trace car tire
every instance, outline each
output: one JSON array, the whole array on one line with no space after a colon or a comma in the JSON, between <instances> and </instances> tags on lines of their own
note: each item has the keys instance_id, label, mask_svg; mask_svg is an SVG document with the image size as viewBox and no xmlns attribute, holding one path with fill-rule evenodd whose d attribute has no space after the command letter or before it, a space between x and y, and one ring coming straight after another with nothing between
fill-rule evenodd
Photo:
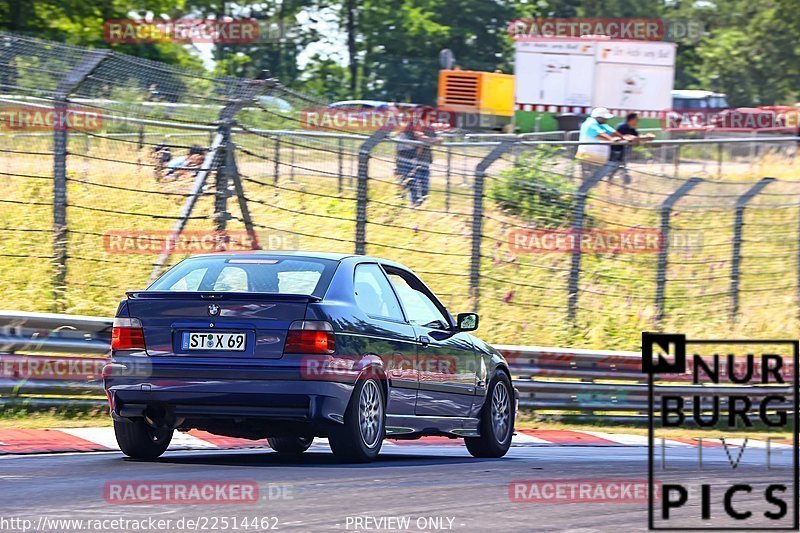
<instances>
[{"instance_id":1,"label":"car tire","mask_svg":"<svg viewBox=\"0 0 800 533\"><path fill-rule=\"evenodd\" d=\"M299 437L271 437L267 439L270 447L276 452L281 455L285 455L289 456L294 455L299 455L308 450L313 442L313 437L297 436Z\"/></svg>"},{"instance_id":2,"label":"car tire","mask_svg":"<svg viewBox=\"0 0 800 533\"><path fill-rule=\"evenodd\" d=\"M115 436L122 452L131 458L152 460L157 458L165 452L171 441L173 434L173 429L157 429L146 424L144 420L120 421L114 420L114 426Z\"/></svg>"},{"instance_id":3,"label":"car tire","mask_svg":"<svg viewBox=\"0 0 800 533\"><path fill-rule=\"evenodd\" d=\"M380 383L375 378L357 381L344 416L344 423L333 428L329 436L329 443L335 457L343 462L356 463L364 463L373 461L379 454L385 434L385 401Z\"/></svg>"},{"instance_id":4,"label":"car tire","mask_svg":"<svg viewBox=\"0 0 800 533\"><path fill-rule=\"evenodd\" d=\"M481 433L480 437L468 437L464 439L467 448L471 455L477 458L498 458L504 456L510 447L513 434L515 415L515 403L513 389L509 378L504 372L498 371L489 383L485 401L481 412L479 428Z\"/></svg>"}]
</instances>

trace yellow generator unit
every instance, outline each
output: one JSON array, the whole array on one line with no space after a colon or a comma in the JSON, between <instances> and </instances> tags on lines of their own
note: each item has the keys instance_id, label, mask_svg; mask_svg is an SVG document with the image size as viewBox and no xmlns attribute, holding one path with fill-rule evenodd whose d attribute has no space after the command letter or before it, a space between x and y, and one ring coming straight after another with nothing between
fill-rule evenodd
<instances>
[{"instance_id":1,"label":"yellow generator unit","mask_svg":"<svg viewBox=\"0 0 800 533\"><path fill-rule=\"evenodd\" d=\"M501 130L512 123L514 114L514 76L495 72L466 71L462 70L440 70L438 90L438 107L454 111L457 115L457 127L476 130L484 129Z\"/></svg>"}]
</instances>

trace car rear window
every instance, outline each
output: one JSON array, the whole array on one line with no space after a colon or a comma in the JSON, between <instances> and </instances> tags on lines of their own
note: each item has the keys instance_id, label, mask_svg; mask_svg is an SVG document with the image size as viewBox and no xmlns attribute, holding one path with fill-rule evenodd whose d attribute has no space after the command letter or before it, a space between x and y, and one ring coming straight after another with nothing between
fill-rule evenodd
<instances>
[{"instance_id":1,"label":"car rear window","mask_svg":"<svg viewBox=\"0 0 800 533\"><path fill-rule=\"evenodd\" d=\"M263 257L201 257L187 259L179 263L152 284L147 290L152 291L209 292L240 292L282 294L298 294L322 297L336 267L337 261L316 258L267 256Z\"/></svg>"}]
</instances>

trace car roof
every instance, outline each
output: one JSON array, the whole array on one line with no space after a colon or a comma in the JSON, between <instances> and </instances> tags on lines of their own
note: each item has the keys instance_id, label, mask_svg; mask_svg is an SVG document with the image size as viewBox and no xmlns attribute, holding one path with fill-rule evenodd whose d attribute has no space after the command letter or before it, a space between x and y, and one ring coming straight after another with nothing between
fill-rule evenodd
<instances>
[{"instance_id":1,"label":"car roof","mask_svg":"<svg viewBox=\"0 0 800 533\"><path fill-rule=\"evenodd\" d=\"M198 257L243 258L257 258L264 255L275 256L300 257L323 259L337 261L342 261L347 259L351 259L355 262L375 262L409 271L408 267L396 262L380 258L362 255L328 252L310 251L260 250L255 250L253 251L240 251L227 253L223 252L209 253L195 255L191 258Z\"/></svg>"},{"instance_id":2,"label":"car roof","mask_svg":"<svg viewBox=\"0 0 800 533\"><path fill-rule=\"evenodd\" d=\"M713 96L725 96L725 93L717 93L709 91L703 90L672 90L670 94L674 97L691 98L703 98Z\"/></svg>"},{"instance_id":3,"label":"car roof","mask_svg":"<svg viewBox=\"0 0 800 533\"><path fill-rule=\"evenodd\" d=\"M255 250L251 251L219 252L200 254L195 255L191 257L220 257L251 258L255 258L266 255L273 256L285 256L300 257L315 258L339 261L353 255L353 254L334 253L330 252L306 251L266 250Z\"/></svg>"},{"instance_id":4,"label":"car roof","mask_svg":"<svg viewBox=\"0 0 800 533\"><path fill-rule=\"evenodd\" d=\"M360 105L377 107L391 105L390 102L385 101L371 100L345 100L331 103L328 107L332 107L344 105Z\"/></svg>"}]
</instances>

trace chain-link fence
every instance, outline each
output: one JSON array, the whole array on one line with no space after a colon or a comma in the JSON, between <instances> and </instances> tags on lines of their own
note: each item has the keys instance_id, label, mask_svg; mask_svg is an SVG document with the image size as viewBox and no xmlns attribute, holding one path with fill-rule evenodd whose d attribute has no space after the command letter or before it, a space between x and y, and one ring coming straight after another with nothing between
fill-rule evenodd
<instances>
[{"instance_id":1,"label":"chain-link fence","mask_svg":"<svg viewBox=\"0 0 800 533\"><path fill-rule=\"evenodd\" d=\"M800 181L793 180L798 139L778 136L672 139L665 136L627 151L625 165L588 166L575 159L577 143L570 132L518 135L443 133L434 144L403 140L391 132L308 131L300 111L326 104L284 88L277 80L218 77L104 51L93 51L0 33L0 103L6 120L0 136L0 261L4 308L109 315L126 290L141 289L157 273L190 254L225 249L299 249L363 253L397 260L416 270L454 312L478 309L482 317L481 335L491 342L521 344L592 344L607 347L635 347L641 330L664 328L695 334L729 332L762 336L795 334L800 293ZM48 112L57 118L39 123L36 118Z\"/></svg>"}]
</instances>

